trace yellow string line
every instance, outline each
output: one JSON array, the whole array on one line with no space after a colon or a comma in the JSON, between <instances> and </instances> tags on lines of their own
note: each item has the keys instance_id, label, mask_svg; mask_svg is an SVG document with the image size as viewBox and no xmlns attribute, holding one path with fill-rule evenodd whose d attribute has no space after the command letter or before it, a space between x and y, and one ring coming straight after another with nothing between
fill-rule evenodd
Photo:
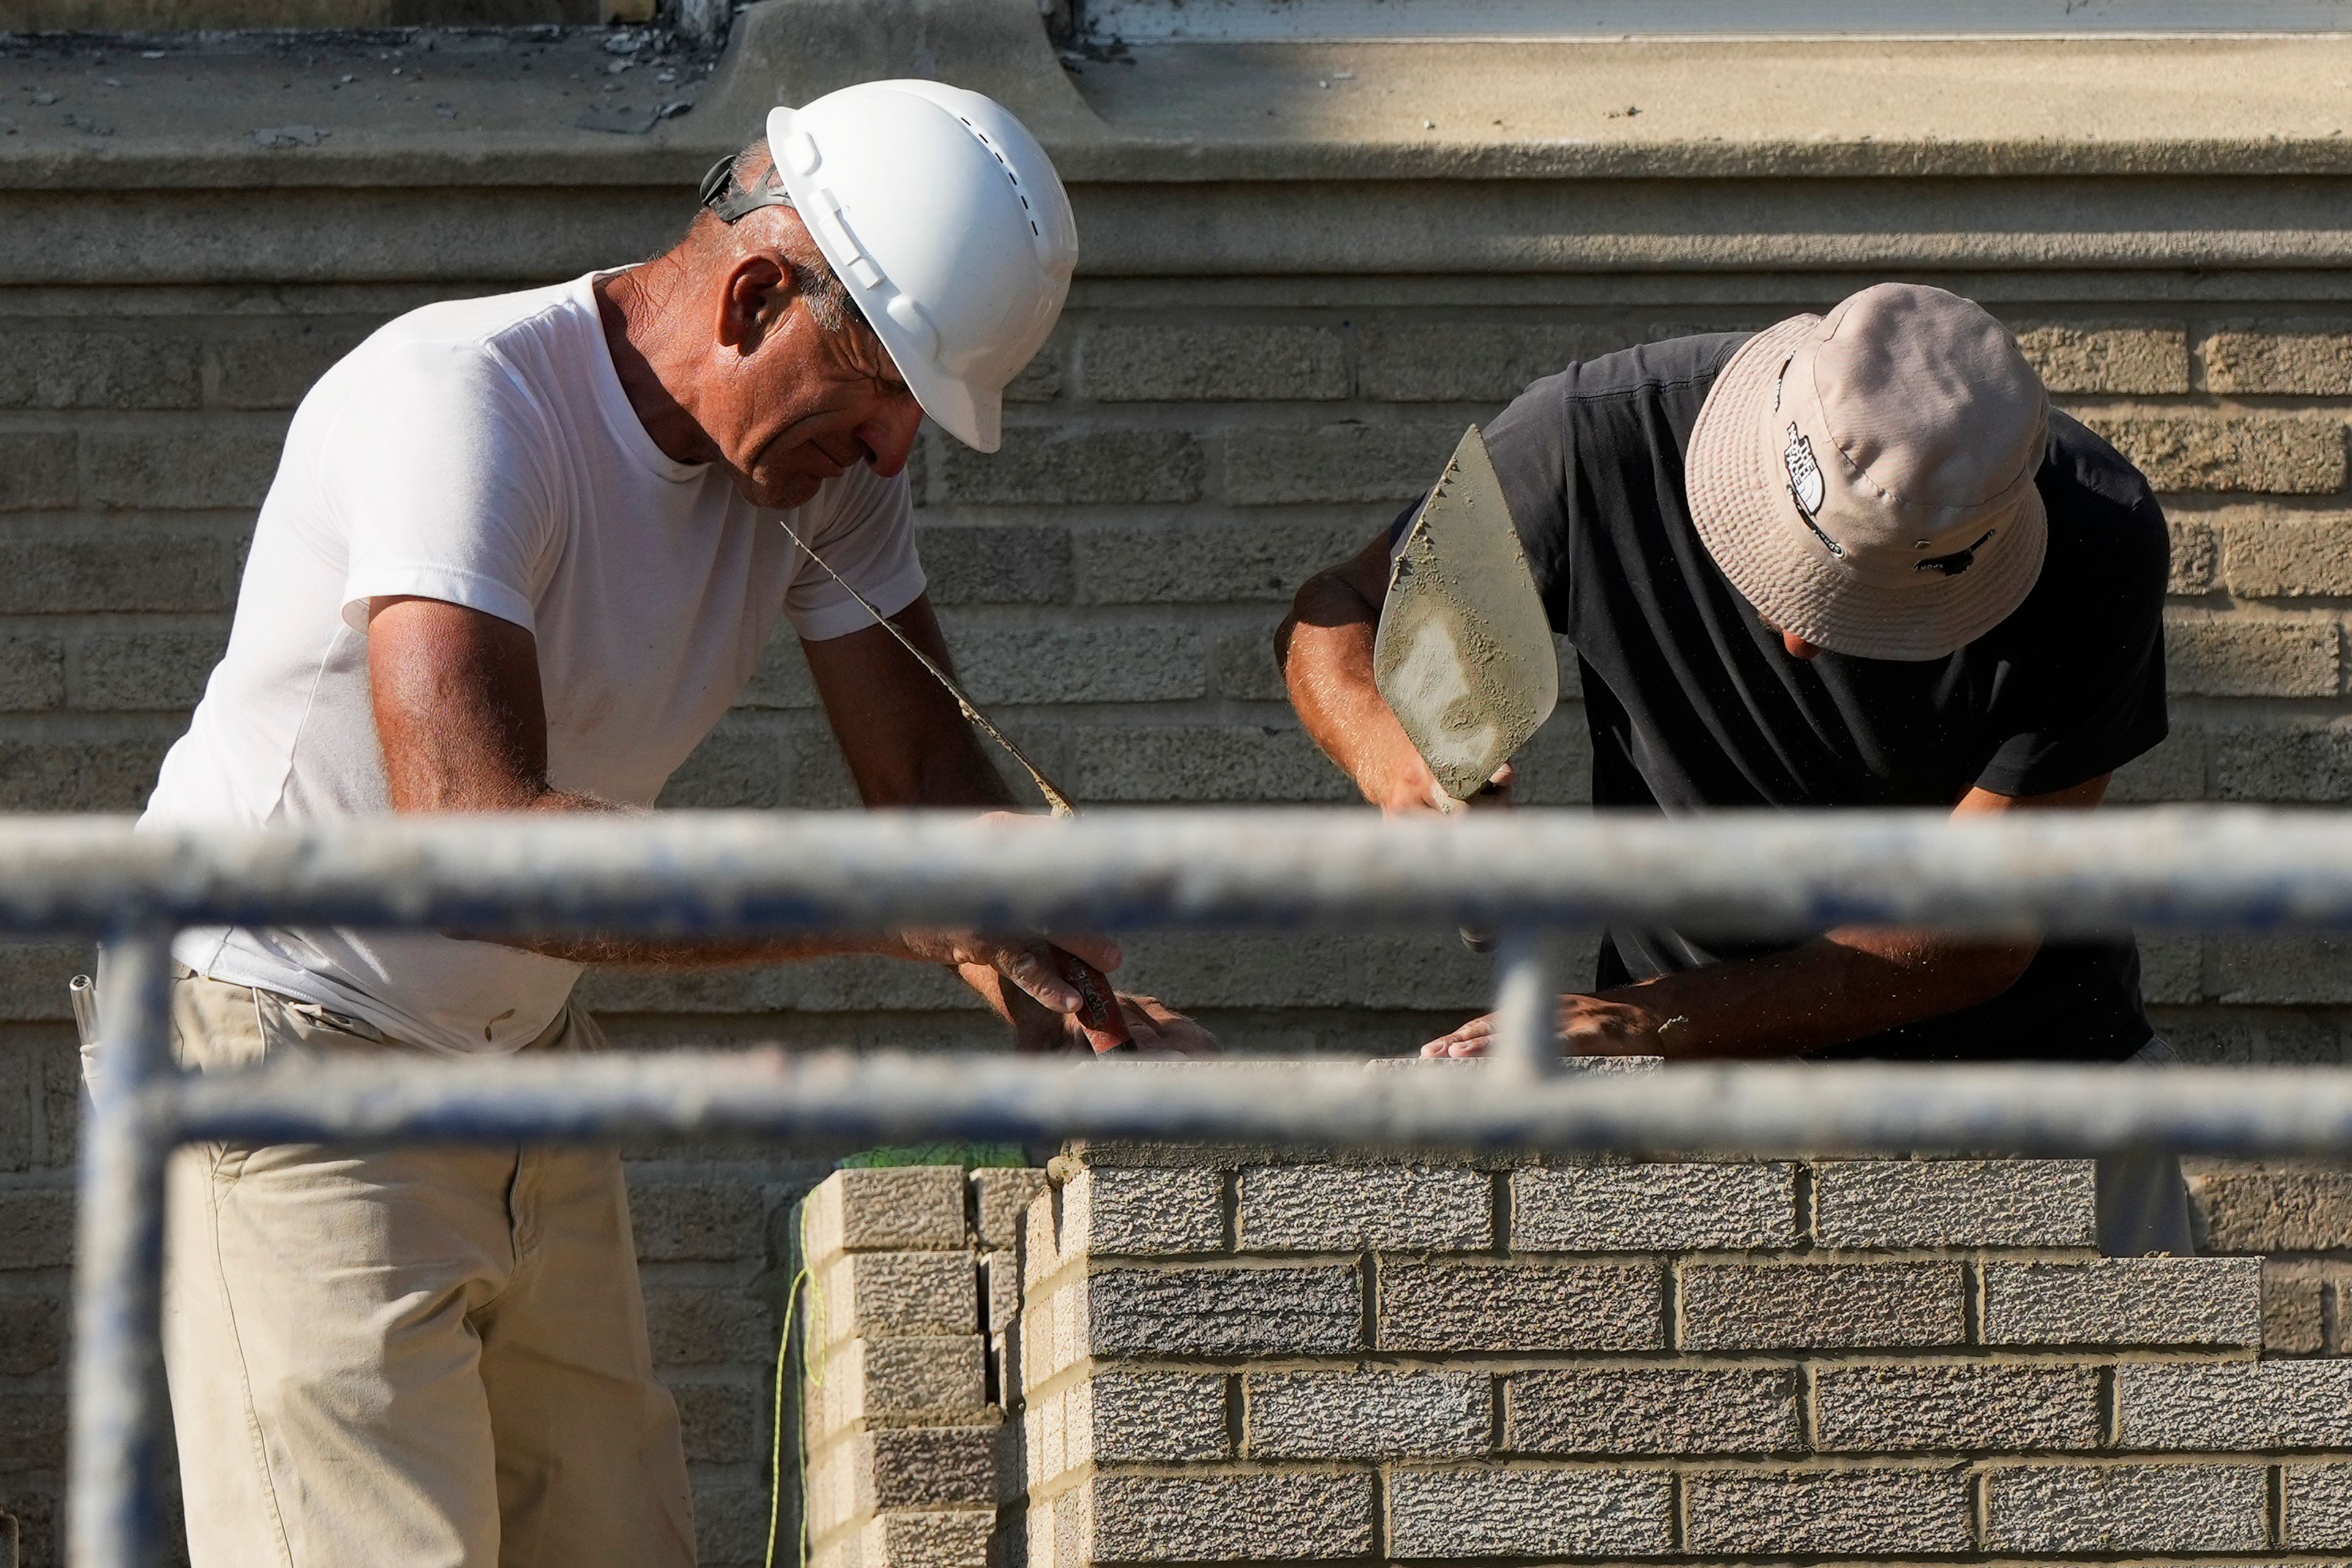
<instances>
[{"instance_id":1,"label":"yellow string line","mask_svg":"<svg viewBox=\"0 0 2352 1568\"><path fill-rule=\"evenodd\" d=\"M763 1568L773 1568L783 1483L781 1460L786 1415L786 1382L794 1317L801 1292L810 1281L809 1270L803 1266L791 1281L776 1359L774 1397L774 1412L771 1462L772 1482L771 1509ZM803 1463L800 1560L803 1568L806 1562L806 1503Z\"/></svg>"}]
</instances>

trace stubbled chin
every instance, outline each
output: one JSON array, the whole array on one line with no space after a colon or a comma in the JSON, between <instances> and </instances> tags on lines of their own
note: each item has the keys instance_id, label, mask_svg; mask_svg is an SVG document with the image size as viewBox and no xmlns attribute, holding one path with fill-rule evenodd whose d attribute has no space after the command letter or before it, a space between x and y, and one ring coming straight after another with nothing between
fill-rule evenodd
<instances>
[{"instance_id":1,"label":"stubbled chin","mask_svg":"<svg viewBox=\"0 0 2352 1568\"><path fill-rule=\"evenodd\" d=\"M755 505L772 510L789 510L804 504L814 497L824 481L816 479L802 476L781 481L772 486L750 486L740 487L746 498Z\"/></svg>"}]
</instances>

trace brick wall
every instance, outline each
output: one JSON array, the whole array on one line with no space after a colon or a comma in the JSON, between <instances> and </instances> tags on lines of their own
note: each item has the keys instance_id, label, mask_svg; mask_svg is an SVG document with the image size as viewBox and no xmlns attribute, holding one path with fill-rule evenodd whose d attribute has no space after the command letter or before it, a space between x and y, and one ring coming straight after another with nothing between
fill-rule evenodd
<instances>
[{"instance_id":1,"label":"brick wall","mask_svg":"<svg viewBox=\"0 0 2352 1568\"><path fill-rule=\"evenodd\" d=\"M1339 801L1347 790L1289 722L1266 641L1297 581L1371 534L1422 483L1468 420L1487 418L1524 381L1571 358L1673 331L1749 327L1833 300L1848 282L1601 280L1437 280L1405 296L1376 282L1081 281L1063 327L1017 392L1003 454L984 459L929 433L916 471L924 550L950 633L976 692L1083 802ZM130 809L140 803L224 641L246 542L290 409L315 375L379 321L426 300L505 285L0 289L0 809ZM2325 300L2242 300L2214 281L2200 303L2162 278L2059 293L2014 277L1945 278L2016 322L2061 402L2119 441L2163 487L2175 525L2172 741L2124 776L2124 798L2337 803L2352 796L2352 704L2345 700L2343 616L2352 581L2344 422L2352 401L2352 313ZM635 1164L661 1354L684 1388L713 1563L751 1561L757 1492L775 1217L820 1167L748 1153L678 1149ZM71 948L0 948L0 1501L32 1517L28 1562L42 1563L57 1480L76 1074L62 980L88 960ZM1137 938L1129 973L1251 1048L1401 1051L1484 1005L1484 967L1449 938ZM995 1031L943 976L912 967L845 961L729 975L597 976L589 989L619 1042L981 1043ZM2343 1060L2352 969L2331 939L2152 940L2146 984L2162 1027L2195 1058L2247 1062ZM676 805L843 805L849 796L796 651L787 642L669 792ZM2325 1253L2352 1248L2352 1235L2297 1228L2300 1197L2225 1200L2226 1225L2264 1225L2276 1333L2341 1344ZM1529 795L1541 803L1580 798L1586 745L1571 699L1531 748ZM2304 1192L2305 1176L2271 1173L2207 1184L2215 1194Z\"/></svg>"},{"instance_id":2,"label":"brick wall","mask_svg":"<svg viewBox=\"0 0 2352 1568\"><path fill-rule=\"evenodd\" d=\"M1539 1163L1438 1158L1424 1163L1286 1162L1262 1152L1073 1147L1025 1215L1018 1344L1005 1339L1003 1286L972 1288L988 1219L951 1231L960 1172L853 1173L819 1190L816 1213L922 1197L940 1236L812 1220L811 1267L876 1286L833 1317L810 1413L812 1462L809 1506L823 1568L1079 1568L1089 1563L1959 1555L2135 1559L2152 1553L2338 1552L2352 1545L2352 1368L2340 1336L2308 1334L2254 1256L2103 1260L2094 1249L2092 1169L2069 1161ZM2352 1198L2339 1178L2236 1170L2229 1193L2205 1179L2211 1235L2220 1244L2343 1242ZM987 1396L974 1302L995 1296L986 1325L1019 1366Z\"/></svg>"}]
</instances>

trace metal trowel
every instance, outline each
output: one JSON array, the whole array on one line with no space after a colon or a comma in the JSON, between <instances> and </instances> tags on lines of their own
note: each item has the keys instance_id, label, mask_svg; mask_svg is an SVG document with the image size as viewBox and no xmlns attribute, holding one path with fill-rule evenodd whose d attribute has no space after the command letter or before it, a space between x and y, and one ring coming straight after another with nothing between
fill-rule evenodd
<instances>
[{"instance_id":1,"label":"metal trowel","mask_svg":"<svg viewBox=\"0 0 2352 1568\"><path fill-rule=\"evenodd\" d=\"M1467 801L1538 730L1559 700L1559 667L1551 629L1481 432L1470 426L1392 557L1391 574L1374 646L1376 687L1452 801Z\"/></svg>"}]
</instances>

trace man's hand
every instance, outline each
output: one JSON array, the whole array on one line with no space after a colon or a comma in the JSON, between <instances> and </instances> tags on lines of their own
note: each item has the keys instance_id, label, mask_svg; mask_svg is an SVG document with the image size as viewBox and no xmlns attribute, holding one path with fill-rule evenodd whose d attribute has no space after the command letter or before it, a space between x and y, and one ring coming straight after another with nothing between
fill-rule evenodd
<instances>
[{"instance_id":1,"label":"man's hand","mask_svg":"<svg viewBox=\"0 0 2352 1568\"><path fill-rule=\"evenodd\" d=\"M1664 1055L1666 1037L1683 1019L1659 1017L1645 1008L1590 994L1570 994L1559 997L1559 1040L1564 1054L1577 1056ZM1419 1054L1425 1058L1469 1058L1484 1056L1490 1050L1496 1026L1494 1014L1474 1019L1446 1035L1425 1044Z\"/></svg>"},{"instance_id":2,"label":"man's hand","mask_svg":"<svg viewBox=\"0 0 2352 1568\"><path fill-rule=\"evenodd\" d=\"M965 931L909 929L895 932L898 956L950 965L970 980L974 970L1000 976L1055 1015L1074 1015L1083 1003L1076 990L1055 970L1045 938ZM1117 942L1097 936L1058 934L1051 942L1106 973L1115 971L1124 960Z\"/></svg>"}]
</instances>

